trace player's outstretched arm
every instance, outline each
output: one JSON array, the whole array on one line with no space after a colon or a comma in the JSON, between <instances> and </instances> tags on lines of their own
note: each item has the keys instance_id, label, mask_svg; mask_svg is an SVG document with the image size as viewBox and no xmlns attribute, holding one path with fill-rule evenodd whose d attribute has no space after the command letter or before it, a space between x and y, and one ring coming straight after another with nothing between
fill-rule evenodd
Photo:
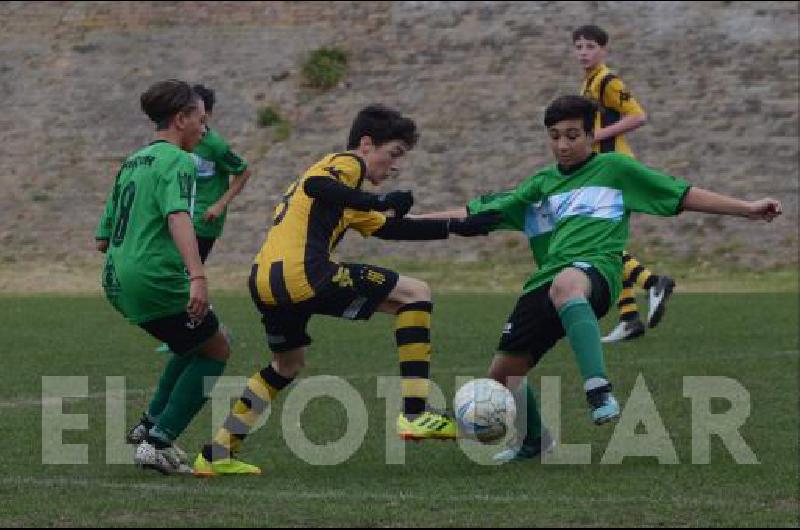
<instances>
[{"instance_id":1,"label":"player's outstretched arm","mask_svg":"<svg viewBox=\"0 0 800 530\"><path fill-rule=\"evenodd\" d=\"M352 188L327 177L309 177L304 182L303 189L309 197L332 204L362 211L368 211L373 210L383 212L393 210L398 218L406 215L413 205L413 194L409 191L394 191L383 195L379 195Z\"/></svg>"},{"instance_id":2,"label":"player's outstretched arm","mask_svg":"<svg viewBox=\"0 0 800 530\"><path fill-rule=\"evenodd\" d=\"M462 219L467 217L468 213L466 207L437 212L433 212L424 214L417 214L409 215L408 218L413 219L437 219L441 220L452 219Z\"/></svg>"},{"instance_id":3,"label":"player's outstretched arm","mask_svg":"<svg viewBox=\"0 0 800 530\"><path fill-rule=\"evenodd\" d=\"M685 211L691 211L743 217L755 220L763 220L769 222L782 214L782 207L780 202L774 199L766 198L755 201L746 201L727 196L696 187L692 187L684 198L682 206Z\"/></svg>"},{"instance_id":4,"label":"player's outstretched arm","mask_svg":"<svg viewBox=\"0 0 800 530\"><path fill-rule=\"evenodd\" d=\"M502 215L495 212L486 212L461 218L428 219L389 218L383 226L371 235L382 239L391 240L419 241L447 239L451 233L465 237L488 235L494 227L502 221Z\"/></svg>"}]
</instances>

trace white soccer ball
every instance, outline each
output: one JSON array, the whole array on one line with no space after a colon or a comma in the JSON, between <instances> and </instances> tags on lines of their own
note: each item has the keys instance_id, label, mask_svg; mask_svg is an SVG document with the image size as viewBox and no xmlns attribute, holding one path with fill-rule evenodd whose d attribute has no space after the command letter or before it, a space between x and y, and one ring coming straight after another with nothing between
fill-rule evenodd
<instances>
[{"instance_id":1,"label":"white soccer ball","mask_svg":"<svg viewBox=\"0 0 800 530\"><path fill-rule=\"evenodd\" d=\"M513 426L516 415L516 405L512 394L507 388L497 381L490 379L475 379L462 386L458 391L454 400L454 409L457 422L462 436L480 441L484 443L493 443L502 440Z\"/></svg>"}]
</instances>

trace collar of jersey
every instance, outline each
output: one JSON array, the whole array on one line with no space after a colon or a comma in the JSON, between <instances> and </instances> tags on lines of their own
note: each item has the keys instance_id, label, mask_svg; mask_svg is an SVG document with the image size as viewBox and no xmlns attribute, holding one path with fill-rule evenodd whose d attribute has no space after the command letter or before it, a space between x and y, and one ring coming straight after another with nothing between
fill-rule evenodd
<instances>
[{"instance_id":1,"label":"collar of jersey","mask_svg":"<svg viewBox=\"0 0 800 530\"><path fill-rule=\"evenodd\" d=\"M559 172L562 176L570 176L578 171L595 159L597 153L593 152L587 159L580 163L570 168L564 168L559 164L557 164L557 168Z\"/></svg>"},{"instance_id":2,"label":"collar of jersey","mask_svg":"<svg viewBox=\"0 0 800 530\"><path fill-rule=\"evenodd\" d=\"M600 64L588 73L587 73L585 77L586 81L586 85L587 87L591 86L592 82L597 78L598 74L608 69L604 63L600 63Z\"/></svg>"}]
</instances>

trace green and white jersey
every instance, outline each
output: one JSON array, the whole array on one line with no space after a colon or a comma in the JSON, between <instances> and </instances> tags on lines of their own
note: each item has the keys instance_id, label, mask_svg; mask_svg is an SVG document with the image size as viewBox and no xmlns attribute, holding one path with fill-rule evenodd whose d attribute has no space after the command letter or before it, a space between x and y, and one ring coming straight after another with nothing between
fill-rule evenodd
<instances>
[{"instance_id":1,"label":"green and white jersey","mask_svg":"<svg viewBox=\"0 0 800 530\"><path fill-rule=\"evenodd\" d=\"M621 288L622 254L629 238L629 221L632 211L668 217L680 213L683 199L690 187L686 181L658 172L622 153L595 154L581 166L564 175L555 164L544 168L511 191L485 195L469 202L467 209L470 214L492 211L502 212L504 220L496 229L523 231L527 235L538 270L525 283L524 292L529 292L552 281L562 269L586 264L596 267L608 282L612 301L618 299Z\"/></svg>"},{"instance_id":2,"label":"green and white jersey","mask_svg":"<svg viewBox=\"0 0 800 530\"><path fill-rule=\"evenodd\" d=\"M223 213L220 217L210 222L204 221L203 216L208 208L217 202L229 190L229 181L230 175L240 175L248 166L246 160L233 153L225 140L213 129L208 128L200 142L195 148L192 154L197 170L196 203L194 221L196 234L200 237L216 239L221 236L227 212Z\"/></svg>"},{"instance_id":3,"label":"green and white jersey","mask_svg":"<svg viewBox=\"0 0 800 530\"><path fill-rule=\"evenodd\" d=\"M189 154L167 141L156 141L128 157L119 171L96 232L96 238L110 240L102 280L103 287L110 302L130 321L136 324L184 312L189 299L189 281L182 258L169 231L168 215L182 211L192 214L195 165Z\"/></svg>"}]
</instances>

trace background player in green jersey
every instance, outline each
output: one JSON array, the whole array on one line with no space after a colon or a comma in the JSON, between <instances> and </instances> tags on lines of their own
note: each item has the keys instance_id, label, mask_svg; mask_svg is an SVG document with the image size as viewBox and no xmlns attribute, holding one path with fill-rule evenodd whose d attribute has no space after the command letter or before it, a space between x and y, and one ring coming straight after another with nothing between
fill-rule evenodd
<instances>
[{"instance_id":1,"label":"background player in green jersey","mask_svg":"<svg viewBox=\"0 0 800 530\"><path fill-rule=\"evenodd\" d=\"M118 172L97 230L98 249L107 253L102 282L108 300L127 320L168 344L173 353L160 379L158 387L144 418L129 434L129 441L139 442L134 456L137 464L166 473L192 472L184 463L185 455L172 444L204 405L208 381L212 382L223 373L230 351L217 319L209 307L207 282L192 223L192 212L195 165L188 152L198 143L206 126L203 100L183 81L169 80L152 85L141 97L141 108L157 126L156 140L128 157Z\"/></svg>"},{"instance_id":2,"label":"background player in green jersey","mask_svg":"<svg viewBox=\"0 0 800 530\"><path fill-rule=\"evenodd\" d=\"M636 212L665 216L676 215L684 210L737 216L770 221L781 214L781 203L772 199L746 202L690 186L686 181L663 174L619 153L597 154L592 151L596 105L582 96L564 96L554 101L546 110L544 122L550 137L550 145L557 162L542 169L511 191L483 196L469 202L467 208L425 216L447 218L490 211L502 213L503 223L497 228L524 231L530 240L530 246L539 269L526 282L523 293L503 331L499 349L490 366L491 377L507 385L520 381L561 338L568 337L579 366L593 421L600 425L618 417L620 410L606 372L598 322L619 294L623 251L628 239L630 214ZM500 462L537 457L554 443L542 427L533 390L525 383L527 426L524 438L495 457ZM521 397L520 388L512 388Z\"/></svg>"},{"instance_id":3,"label":"background player in green jersey","mask_svg":"<svg viewBox=\"0 0 800 530\"><path fill-rule=\"evenodd\" d=\"M194 216L194 226L201 258L205 263L215 242L222 234L227 212L227 207L242 190L251 174L247 161L232 151L226 140L214 129L207 125L204 135L191 154L197 168L196 192ZM207 124L211 119L216 100L214 91L197 83L192 89L204 100Z\"/></svg>"}]
</instances>

